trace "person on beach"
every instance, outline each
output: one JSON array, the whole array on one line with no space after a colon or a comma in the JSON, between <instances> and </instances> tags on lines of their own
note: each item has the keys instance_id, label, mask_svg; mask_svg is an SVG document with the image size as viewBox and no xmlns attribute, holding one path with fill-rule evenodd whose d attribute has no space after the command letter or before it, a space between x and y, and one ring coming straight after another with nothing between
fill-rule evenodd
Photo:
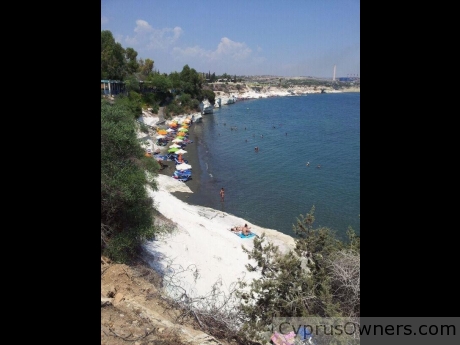
<instances>
[{"instance_id":1,"label":"person on beach","mask_svg":"<svg viewBox=\"0 0 460 345\"><path fill-rule=\"evenodd\" d=\"M220 191L221 202L225 201L224 200L224 198L225 192L223 186Z\"/></svg>"},{"instance_id":2,"label":"person on beach","mask_svg":"<svg viewBox=\"0 0 460 345\"><path fill-rule=\"evenodd\" d=\"M246 224L243 226L236 226L231 228L230 231L237 233L241 232L242 234L246 236L250 234L251 233L249 229L251 228Z\"/></svg>"},{"instance_id":3,"label":"person on beach","mask_svg":"<svg viewBox=\"0 0 460 345\"><path fill-rule=\"evenodd\" d=\"M246 224L245 224L242 229L242 231L243 235L247 236L251 233L249 229L251 228Z\"/></svg>"}]
</instances>

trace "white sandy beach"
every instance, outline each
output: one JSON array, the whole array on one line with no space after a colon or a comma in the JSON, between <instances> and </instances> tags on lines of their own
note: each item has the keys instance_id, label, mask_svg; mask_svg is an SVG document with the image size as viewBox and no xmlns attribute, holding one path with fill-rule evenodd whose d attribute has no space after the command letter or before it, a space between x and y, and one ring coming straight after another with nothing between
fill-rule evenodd
<instances>
[{"instance_id":1,"label":"white sandy beach","mask_svg":"<svg viewBox=\"0 0 460 345\"><path fill-rule=\"evenodd\" d=\"M245 265L251 262L241 248L242 244L250 250L253 245L253 238L243 239L228 230L233 226L248 224L253 232L260 236L264 232L267 238L285 252L294 247L294 242L293 238L275 230L262 228L243 219L224 212L205 207L190 205L174 197L171 193L175 191L192 192L186 184L166 175L158 175L157 180L159 191L148 189L148 193L154 200L155 206L159 212L176 223L177 230L170 235L162 237L148 243L145 248L156 257L149 263L154 268L165 269L171 262L175 271L190 267L189 271L181 275L181 286L185 288L189 296L204 296L210 292L214 283L221 281L220 289L225 292L229 291L232 283L236 282L238 278L249 280L259 276L257 272L247 272ZM195 283L193 274L194 267L198 272L199 276Z\"/></svg>"}]
</instances>

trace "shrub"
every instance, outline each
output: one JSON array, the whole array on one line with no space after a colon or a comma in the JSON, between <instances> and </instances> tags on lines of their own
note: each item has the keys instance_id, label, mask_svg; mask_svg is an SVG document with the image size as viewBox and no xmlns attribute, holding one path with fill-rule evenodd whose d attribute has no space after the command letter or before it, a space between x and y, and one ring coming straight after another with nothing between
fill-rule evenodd
<instances>
[{"instance_id":1,"label":"shrub","mask_svg":"<svg viewBox=\"0 0 460 345\"><path fill-rule=\"evenodd\" d=\"M127 262L138 252L143 241L152 237L155 232L152 213L153 201L148 195L145 186L149 185L152 189L157 189L155 180L147 181L146 172L154 173L158 172L158 166L154 160L144 156L144 151L140 146L135 133L135 123L132 112L135 107L126 100L120 102L117 100L113 105L106 101L102 100L101 105L101 252L117 262Z\"/></svg>"}]
</instances>

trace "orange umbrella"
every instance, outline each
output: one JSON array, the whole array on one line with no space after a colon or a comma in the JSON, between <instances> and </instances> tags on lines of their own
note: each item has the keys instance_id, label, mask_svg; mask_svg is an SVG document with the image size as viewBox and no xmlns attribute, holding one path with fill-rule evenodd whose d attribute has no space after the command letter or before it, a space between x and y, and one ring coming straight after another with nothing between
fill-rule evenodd
<instances>
[{"instance_id":1,"label":"orange umbrella","mask_svg":"<svg viewBox=\"0 0 460 345\"><path fill-rule=\"evenodd\" d=\"M165 130L159 130L158 133L162 135L166 135L168 132Z\"/></svg>"},{"instance_id":2,"label":"orange umbrella","mask_svg":"<svg viewBox=\"0 0 460 345\"><path fill-rule=\"evenodd\" d=\"M178 125L178 124L174 122L170 124L170 127L177 127Z\"/></svg>"},{"instance_id":3,"label":"orange umbrella","mask_svg":"<svg viewBox=\"0 0 460 345\"><path fill-rule=\"evenodd\" d=\"M186 135L187 134L183 132L179 132L178 135L178 136L182 136L182 137Z\"/></svg>"},{"instance_id":4,"label":"orange umbrella","mask_svg":"<svg viewBox=\"0 0 460 345\"><path fill-rule=\"evenodd\" d=\"M189 126L185 124L184 125L183 123L182 128L189 128Z\"/></svg>"}]
</instances>

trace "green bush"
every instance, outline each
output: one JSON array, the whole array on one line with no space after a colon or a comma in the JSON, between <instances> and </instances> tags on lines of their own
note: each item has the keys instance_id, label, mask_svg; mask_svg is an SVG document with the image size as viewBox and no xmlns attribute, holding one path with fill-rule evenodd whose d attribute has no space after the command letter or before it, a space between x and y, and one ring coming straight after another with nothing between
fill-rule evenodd
<instances>
[{"instance_id":1,"label":"green bush","mask_svg":"<svg viewBox=\"0 0 460 345\"><path fill-rule=\"evenodd\" d=\"M254 238L252 251L243 248L249 259L254 259L257 265L246 264L248 271L260 271L262 278L252 281L249 286L245 283L240 283L241 288L249 287L249 292L240 289L238 294L244 302L241 306L245 321L242 330L243 334L251 339L262 341L261 334L266 331L272 322L273 316L292 317L359 317L359 237L355 235L352 229L348 231L349 241L345 243L337 239L333 231L324 227L313 229L314 217L314 206L309 213L297 220L297 224L293 226L294 232L298 236L295 240L296 245L294 250L284 255L280 253L278 247L267 241L264 233L258 238ZM347 281L343 281L342 269L345 265L348 272L353 272Z\"/></svg>"},{"instance_id":2,"label":"green bush","mask_svg":"<svg viewBox=\"0 0 460 345\"><path fill-rule=\"evenodd\" d=\"M183 114L186 112L184 108L180 105L179 105L177 100L173 100L171 103L166 106L164 111L168 118L169 117L176 115Z\"/></svg>"},{"instance_id":3,"label":"green bush","mask_svg":"<svg viewBox=\"0 0 460 345\"><path fill-rule=\"evenodd\" d=\"M141 122L139 123L140 131L147 134L148 134L149 130L149 127L145 124Z\"/></svg>"},{"instance_id":4,"label":"green bush","mask_svg":"<svg viewBox=\"0 0 460 345\"><path fill-rule=\"evenodd\" d=\"M143 94L142 93L142 98L141 100L143 104L147 105L147 107L153 107L154 104L156 104L155 94L151 92L147 92Z\"/></svg>"},{"instance_id":5,"label":"green bush","mask_svg":"<svg viewBox=\"0 0 460 345\"><path fill-rule=\"evenodd\" d=\"M155 190L157 188L155 180L147 181L146 171L155 174L158 170L158 164L152 159L144 156L144 151L140 146L135 133L135 123L132 112L135 107L125 99L120 102L117 100L113 105L103 99L101 103L101 252L117 262L128 262L138 252L143 241L152 237L156 231L154 226L152 213L153 201L148 195L144 186L148 185Z\"/></svg>"},{"instance_id":6,"label":"green bush","mask_svg":"<svg viewBox=\"0 0 460 345\"><path fill-rule=\"evenodd\" d=\"M118 106L119 105L124 107L124 111L128 112L131 116L132 119L137 119L142 113L142 99L140 94L134 91L130 91L127 96L123 95L119 95L116 99L117 99Z\"/></svg>"}]
</instances>

